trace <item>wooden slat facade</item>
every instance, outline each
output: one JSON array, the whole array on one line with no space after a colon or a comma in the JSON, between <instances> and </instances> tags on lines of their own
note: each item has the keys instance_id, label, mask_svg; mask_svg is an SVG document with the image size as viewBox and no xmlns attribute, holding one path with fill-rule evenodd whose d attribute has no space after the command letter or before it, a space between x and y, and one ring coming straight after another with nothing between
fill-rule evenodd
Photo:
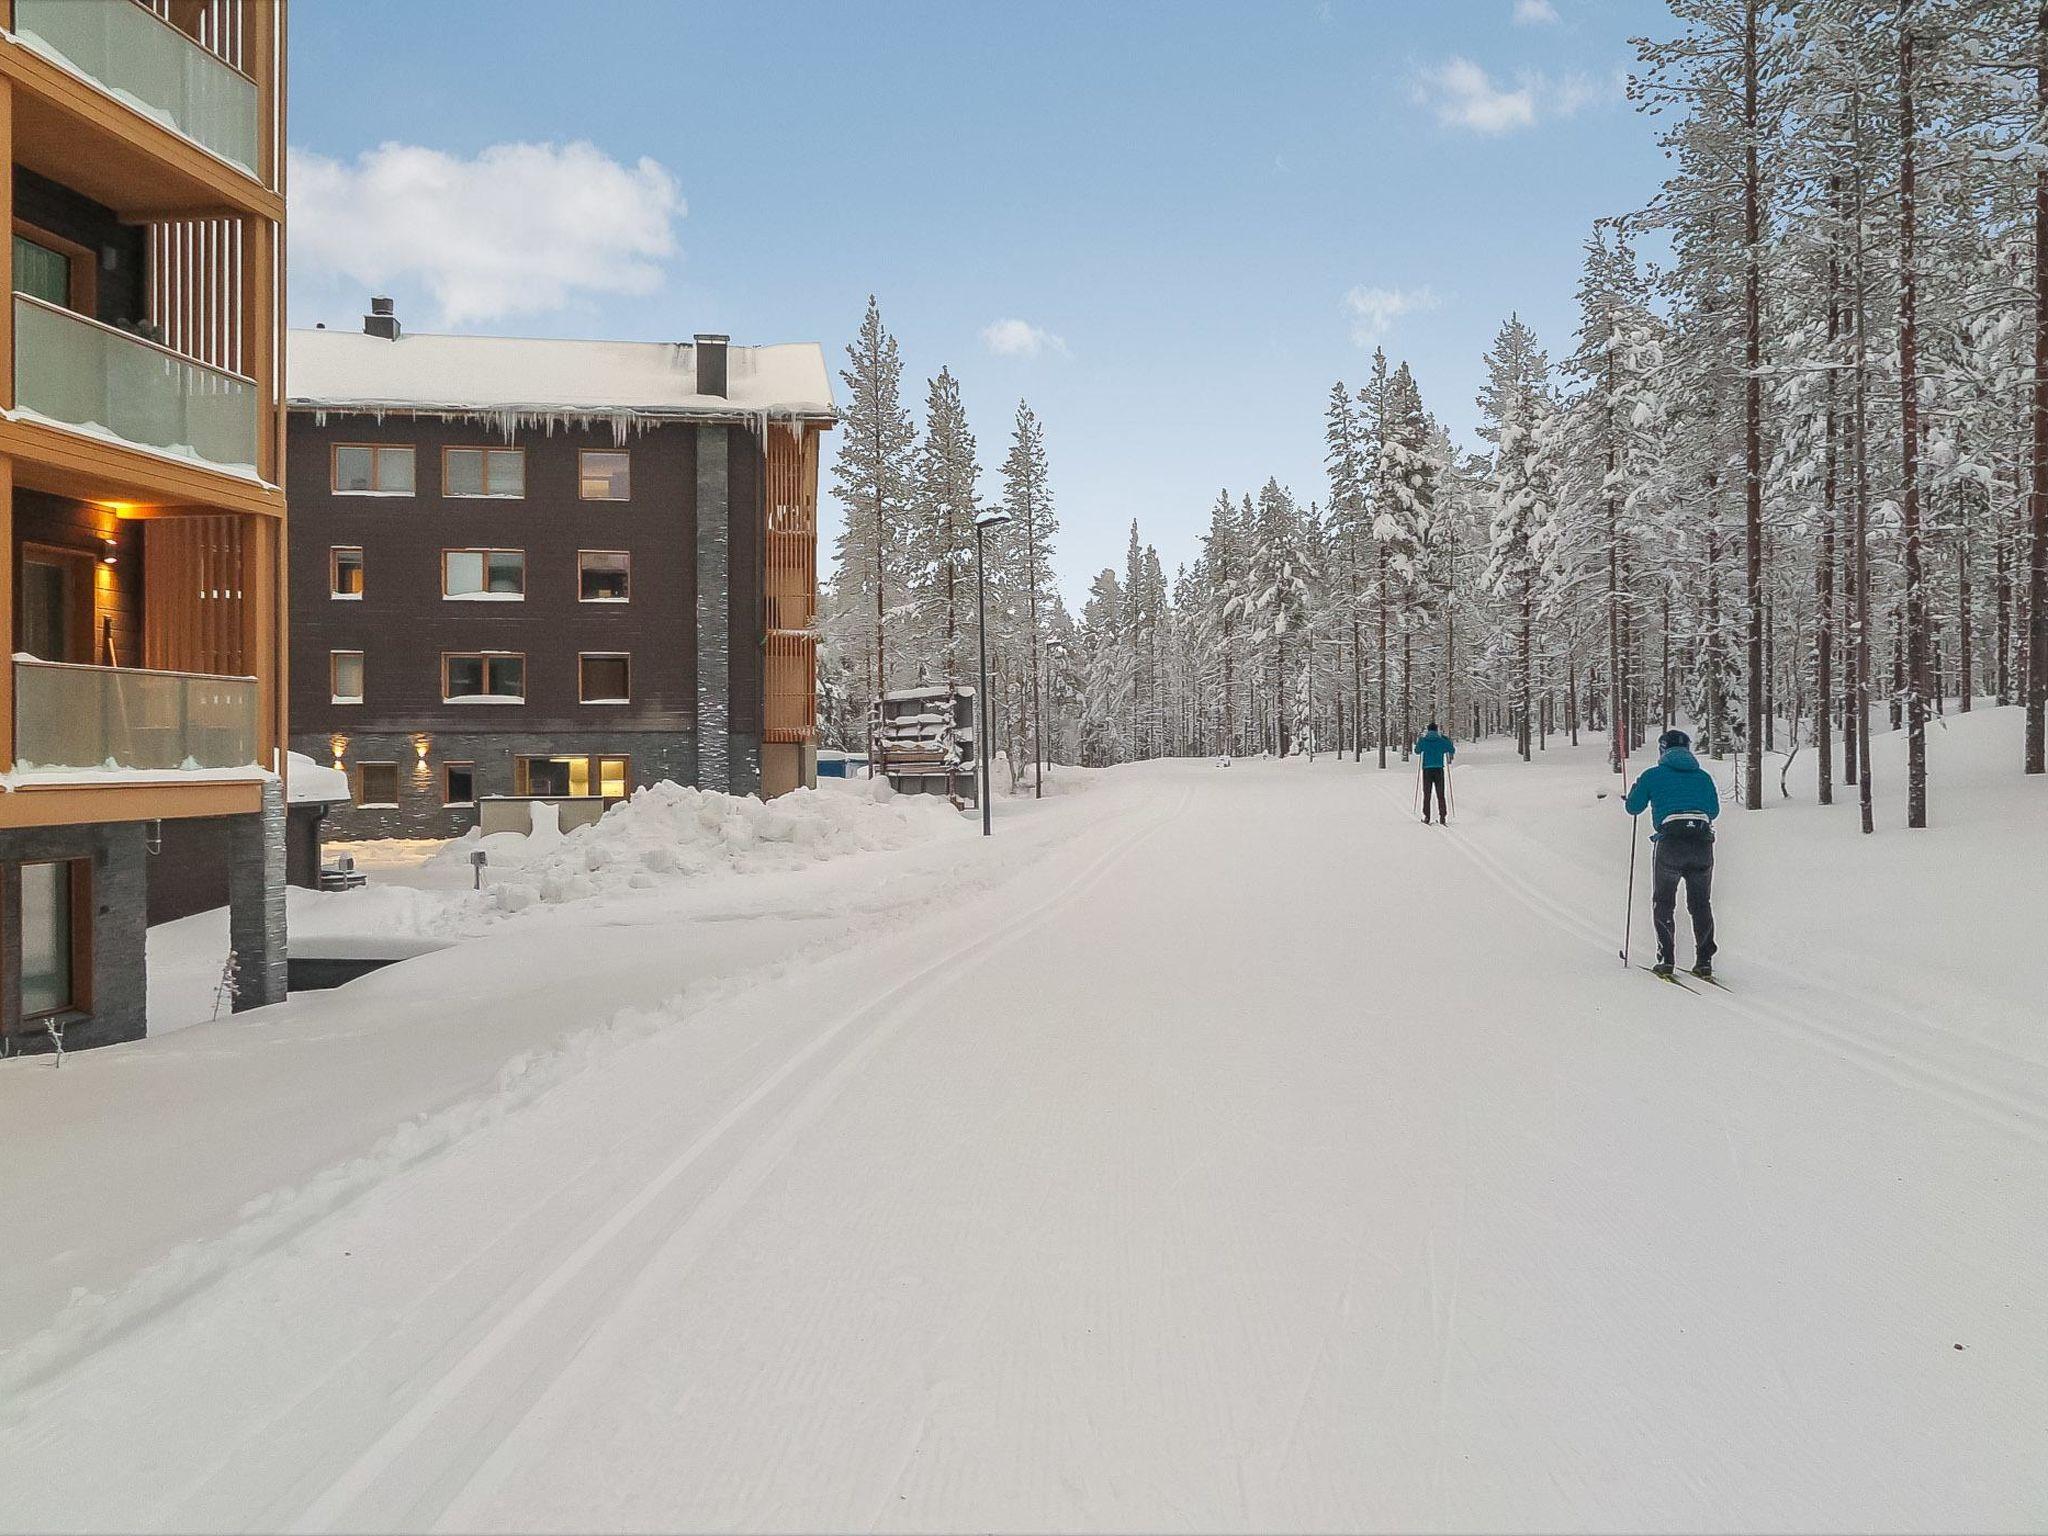
<instances>
[{"instance_id":1,"label":"wooden slat facade","mask_svg":"<svg viewBox=\"0 0 2048 1536\"><path fill-rule=\"evenodd\" d=\"M793 429L776 423L768 427L765 457L765 544L764 581L766 631L763 742L789 744L816 740L817 490L821 433L808 425Z\"/></svg>"},{"instance_id":2,"label":"wooden slat facade","mask_svg":"<svg viewBox=\"0 0 2048 1536\"><path fill-rule=\"evenodd\" d=\"M244 574L248 567L249 520L225 515L151 519L144 538L143 666L155 669L236 676L256 674L255 632L261 617L249 608Z\"/></svg>"}]
</instances>

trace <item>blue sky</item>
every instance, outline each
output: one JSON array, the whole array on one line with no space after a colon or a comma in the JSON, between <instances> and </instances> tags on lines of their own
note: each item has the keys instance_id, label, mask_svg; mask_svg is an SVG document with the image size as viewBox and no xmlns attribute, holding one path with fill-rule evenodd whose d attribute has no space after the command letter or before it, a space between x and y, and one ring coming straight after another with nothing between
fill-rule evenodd
<instances>
[{"instance_id":1,"label":"blue sky","mask_svg":"<svg viewBox=\"0 0 2048 1536\"><path fill-rule=\"evenodd\" d=\"M1280 0L1262 4L698 4L664 0L303 0L292 16L293 324L355 325L371 285L393 293L412 328L661 339L725 329L739 342L820 340L835 370L871 291L902 344L912 407L942 364L959 376L991 474L1020 396L1044 417L1062 528L1058 568L1071 600L1103 564L1120 565L1131 518L1171 567L1191 557L1217 488L1253 489L1269 475L1319 498L1322 404L1332 379L1363 380L1372 337L1413 364L1428 406L1468 435L1485 345L1516 308L1556 356L1568 349L1579 246L1593 218L1641 205L1662 175L1653 129L1624 99L1630 35L1669 30L1662 5L1640 0Z\"/></svg>"}]
</instances>

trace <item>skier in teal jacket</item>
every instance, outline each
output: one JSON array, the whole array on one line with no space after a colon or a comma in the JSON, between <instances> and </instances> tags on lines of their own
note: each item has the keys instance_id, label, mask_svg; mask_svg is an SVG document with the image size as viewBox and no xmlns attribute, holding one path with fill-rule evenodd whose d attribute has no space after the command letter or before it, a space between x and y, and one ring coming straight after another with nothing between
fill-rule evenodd
<instances>
[{"instance_id":1,"label":"skier in teal jacket","mask_svg":"<svg viewBox=\"0 0 2048 1536\"><path fill-rule=\"evenodd\" d=\"M1674 966L1676 892L1683 882L1697 950L1693 974L1710 979L1716 944L1710 894L1714 861L1712 824L1720 810L1717 786L1710 772L1703 769L1692 752L1688 734L1672 729L1659 738L1661 753L1658 764L1642 774L1630 789L1623 805L1632 816L1651 808L1653 824L1653 920L1658 942L1658 961L1653 968L1659 975L1671 976Z\"/></svg>"},{"instance_id":2,"label":"skier in teal jacket","mask_svg":"<svg viewBox=\"0 0 2048 1536\"><path fill-rule=\"evenodd\" d=\"M1432 721L1413 746L1421 761L1423 822L1429 825L1430 794L1434 791L1439 819L1448 821L1445 806L1445 781L1447 765L1457 750L1451 739L1440 731L1436 722Z\"/></svg>"}]
</instances>

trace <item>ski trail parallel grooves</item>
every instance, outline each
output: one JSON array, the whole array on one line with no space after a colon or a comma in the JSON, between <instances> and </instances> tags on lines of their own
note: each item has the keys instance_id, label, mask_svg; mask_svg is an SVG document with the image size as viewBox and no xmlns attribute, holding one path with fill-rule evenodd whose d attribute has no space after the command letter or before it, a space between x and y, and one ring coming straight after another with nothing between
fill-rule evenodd
<instances>
[{"instance_id":1,"label":"ski trail parallel grooves","mask_svg":"<svg viewBox=\"0 0 2048 1536\"><path fill-rule=\"evenodd\" d=\"M2016 1097L1982 1081L1889 1043L1874 1041L1787 1004L1756 1002L1725 987L1698 994L1721 1007L1796 1037L1888 1081L1930 1094L2003 1130L2048 1144L2048 1109L2025 1097ZM1552 897L1447 826L1445 839L1475 866L1538 915L1605 951L1610 941L1591 921Z\"/></svg>"},{"instance_id":2,"label":"ski trail parallel grooves","mask_svg":"<svg viewBox=\"0 0 2048 1536\"><path fill-rule=\"evenodd\" d=\"M1193 792L1185 789L1173 809L1146 822L1089 862L1082 872L1000 931L981 935L949 949L866 1003L835 1020L757 1084L612 1212L610 1218L539 1280L286 1526L294 1532L330 1529L432 1425L523 1334L690 1169L839 1037L865 1023L874 1029L828 1070L764 1142L776 1152L762 1176L780 1159L779 1130L795 1131L822 1109L840 1080L841 1069L858 1066L915 995L950 975L957 964L1016 942L1056 913L1068 899L1101 879L1136 844L1183 813ZM589 1341L587 1336L547 1374L521 1381L522 1408L513 1427ZM642 1264L610 1279L604 1296L617 1298L667 1246L670 1233L649 1247ZM715 1206L745 1169L736 1169L676 1224L688 1226L705 1206ZM597 1315L596 1298L586 1292L579 1298L588 1315ZM465 1474L447 1504L458 1498L470 1474Z\"/></svg>"}]
</instances>

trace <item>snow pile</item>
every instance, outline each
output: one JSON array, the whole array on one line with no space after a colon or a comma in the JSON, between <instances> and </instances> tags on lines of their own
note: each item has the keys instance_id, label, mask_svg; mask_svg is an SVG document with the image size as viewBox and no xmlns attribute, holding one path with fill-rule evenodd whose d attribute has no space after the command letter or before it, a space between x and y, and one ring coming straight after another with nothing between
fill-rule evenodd
<instances>
[{"instance_id":1,"label":"snow pile","mask_svg":"<svg viewBox=\"0 0 2048 1536\"><path fill-rule=\"evenodd\" d=\"M715 875L786 871L850 854L901 848L967 829L964 820L941 797L897 796L879 779L851 793L801 789L768 802L663 782L638 791L595 823L565 832L539 818L531 836L507 833L465 837L450 844L433 862L467 864L477 848L487 853L487 893L499 911L513 913L540 904L569 903Z\"/></svg>"}]
</instances>

